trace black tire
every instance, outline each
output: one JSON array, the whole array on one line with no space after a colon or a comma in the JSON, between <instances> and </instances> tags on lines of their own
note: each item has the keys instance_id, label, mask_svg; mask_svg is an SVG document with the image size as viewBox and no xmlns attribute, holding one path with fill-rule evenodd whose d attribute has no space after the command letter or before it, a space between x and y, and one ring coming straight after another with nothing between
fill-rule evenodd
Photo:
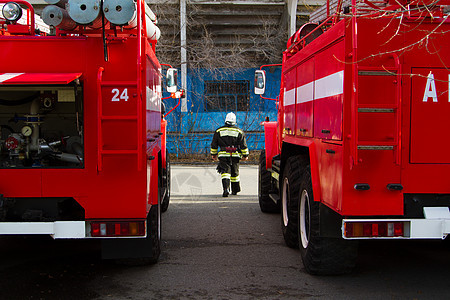
<instances>
[{"instance_id":1,"label":"black tire","mask_svg":"<svg viewBox=\"0 0 450 300\"><path fill-rule=\"evenodd\" d=\"M280 183L281 193L281 226L284 239L287 246L293 248L298 248L299 244L298 235L298 200L301 174L300 175L302 160L302 156L294 156L288 158L284 170L282 179Z\"/></svg>"},{"instance_id":2,"label":"black tire","mask_svg":"<svg viewBox=\"0 0 450 300\"><path fill-rule=\"evenodd\" d=\"M267 171L266 166L266 157L265 152L266 151L262 150L259 159L258 182L258 196L260 208L262 212L267 213L280 213L280 204L273 201L269 196L271 189L271 172Z\"/></svg>"},{"instance_id":3,"label":"black tire","mask_svg":"<svg viewBox=\"0 0 450 300\"><path fill-rule=\"evenodd\" d=\"M164 170L163 171L163 188L164 196L162 197L161 208L161 212L166 212L168 208L170 200L170 194L171 180L170 159L168 152L166 148L166 165Z\"/></svg>"},{"instance_id":4,"label":"black tire","mask_svg":"<svg viewBox=\"0 0 450 300\"><path fill-rule=\"evenodd\" d=\"M151 240L151 244L150 251L151 255L148 259L148 264L153 264L157 262L159 258L161 251L161 212L160 205L153 205L150 210L147 220L148 229L147 230L147 239Z\"/></svg>"},{"instance_id":5,"label":"black tire","mask_svg":"<svg viewBox=\"0 0 450 300\"><path fill-rule=\"evenodd\" d=\"M299 192L298 205L298 219L299 223L298 230L298 234L299 246L304 267L309 274L318 275L334 275L343 274L351 272L356 263L358 245L356 241L348 241L341 238L330 238L320 237L320 206L319 202L314 201L313 194L310 167L311 166L307 165L303 167Z\"/></svg>"}]
</instances>

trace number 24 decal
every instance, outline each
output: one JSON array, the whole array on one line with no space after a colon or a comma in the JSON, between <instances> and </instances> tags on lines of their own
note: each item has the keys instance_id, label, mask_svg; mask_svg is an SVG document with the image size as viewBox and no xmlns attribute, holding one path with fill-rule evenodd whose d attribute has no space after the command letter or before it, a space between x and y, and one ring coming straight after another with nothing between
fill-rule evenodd
<instances>
[{"instance_id":1,"label":"number 24 decal","mask_svg":"<svg viewBox=\"0 0 450 300\"><path fill-rule=\"evenodd\" d=\"M120 101L121 100L128 101L129 97L128 94L128 90L126 87L121 93L119 89L115 88L111 90L113 91L112 92L113 96L111 100L111 101L116 102Z\"/></svg>"}]
</instances>

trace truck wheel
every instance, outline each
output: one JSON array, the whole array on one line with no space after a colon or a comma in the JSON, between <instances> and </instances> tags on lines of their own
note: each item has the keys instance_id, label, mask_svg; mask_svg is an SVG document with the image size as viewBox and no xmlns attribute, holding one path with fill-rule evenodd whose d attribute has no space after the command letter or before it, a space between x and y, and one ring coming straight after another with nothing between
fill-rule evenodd
<instances>
[{"instance_id":1,"label":"truck wheel","mask_svg":"<svg viewBox=\"0 0 450 300\"><path fill-rule=\"evenodd\" d=\"M260 208L262 212L267 213L276 213L280 212L280 207L279 203L275 203L269 196L271 188L271 172L267 171L266 166L266 157L265 152L266 151L262 150L259 159L258 182L258 196Z\"/></svg>"},{"instance_id":2,"label":"truck wheel","mask_svg":"<svg viewBox=\"0 0 450 300\"><path fill-rule=\"evenodd\" d=\"M161 250L161 211L159 203L158 205L153 205L150 210L149 214L149 218L147 218L147 239L151 240L151 245L150 249L151 255L148 259L147 263L152 264L156 263L159 258Z\"/></svg>"},{"instance_id":3,"label":"truck wheel","mask_svg":"<svg viewBox=\"0 0 450 300\"><path fill-rule=\"evenodd\" d=\"M334 275L348 273L354 268L357 256L357 242L353 241L348 241L341 238L328 238L320 237L320 225L319 202L315 202L313 196L310 165L304 167L302 172L298 202L298 209L299 207L298 218L299 222L298 231L299 246L304 267L308 273L315 275Z\"/></svg>"},{"instance_id":4,"label":"truck wheel","mask_svg":"<svg viewBox=\"0 0 450 300\"><path fill-rule=\"evenodd\" d=\"M170 162L170 158L168 152L166 148L166 163L165 170L163 170L165 176L163 176L164 183L163 190L165 192L161 205L161 212L163 212L167 211L169 205L170 197L170 187L171 179Z\"/></svg>"},{"instance_id":5,"label":"truck wheel","mask_svg":"<svg viewBox=\"0 0 450 300\"><path fill-rule=\"evenodd\" d=\"M292 248L298 248L299 243L298 234L298 201L297 201L299 193L301 164L302 158L301 156L295 156L289 158L284 169L283 176L281 183L281 223L283 235L286 245Z\"/></svg>"}]
</instances>

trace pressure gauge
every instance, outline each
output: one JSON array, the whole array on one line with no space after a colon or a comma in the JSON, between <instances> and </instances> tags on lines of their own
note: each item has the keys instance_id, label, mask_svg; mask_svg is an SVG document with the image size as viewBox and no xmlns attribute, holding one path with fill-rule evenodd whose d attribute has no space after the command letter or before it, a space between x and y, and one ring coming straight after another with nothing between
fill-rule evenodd
<instances>
[{"instance_id":1,"label":"pressure gauge","mask_svg":"<svg viewBox=\"0 0 450 300\"><path fill-rule=\"evenodd\" d=\"M32 132L32 128L29 126L24 126L21 130L22 135L26 137L27 137L31 136Z\"/></svg>"}]
</instances>

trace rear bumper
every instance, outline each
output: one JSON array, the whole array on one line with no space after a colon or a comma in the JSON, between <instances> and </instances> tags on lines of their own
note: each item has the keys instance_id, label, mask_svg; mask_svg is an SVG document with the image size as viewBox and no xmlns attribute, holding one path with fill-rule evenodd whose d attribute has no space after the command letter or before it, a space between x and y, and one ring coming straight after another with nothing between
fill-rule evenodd
<instances>
[{"instance_id":1,"label":"rear bumper","mask_svg":"<svg viewBox=\"0 0 450 300\"><path fill-rule=\"evenodd\" d=\"M51 235L55 239L79 239L86 238L86 221L57 221L53 222L0 222L0 235Z\"/></svg>"},{"instance_id":2,"label":"rear bumper","mask_svg":"<svg viewBox=\"0 0 450 300\"><path fill-rule=\"evenodd\" d=\"M355 240L362 239L445 239L450 233L450 211L448 207L424 207L424 214L425 218L417 219L342 219L342 238ZM402 236L379 236L375 235L367 236L346 236L346 228L348 224L355 223L369 224L386 223L386 222L391 223L398 222L403 223L403 232Z\"/></svg>"}]
</instances>

